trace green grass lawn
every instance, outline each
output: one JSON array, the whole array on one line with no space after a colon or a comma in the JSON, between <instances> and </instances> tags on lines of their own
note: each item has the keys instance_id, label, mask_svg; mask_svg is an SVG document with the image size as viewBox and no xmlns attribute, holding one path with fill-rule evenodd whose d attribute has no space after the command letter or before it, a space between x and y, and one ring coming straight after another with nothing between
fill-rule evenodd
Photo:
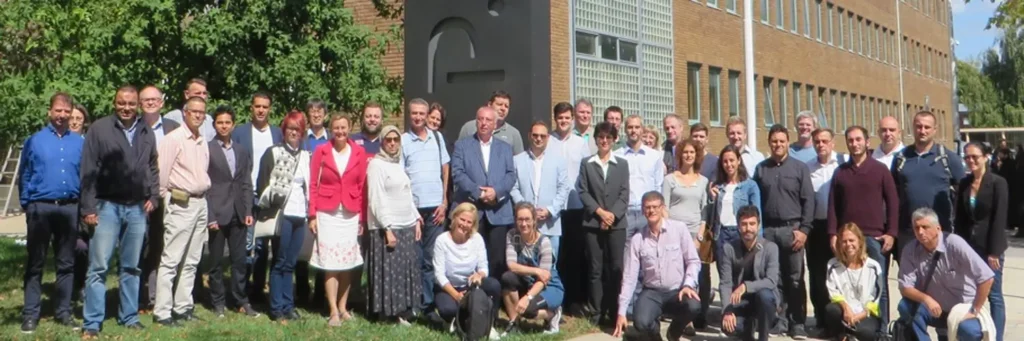
<instances>
[{"instance_id":1,"label":"green grass lawn","mask_svg":"<svg viewBox=\"0 0 1024 341\"><path fill-rule=\"evenodd\" d=\"M124 340L361 340L455 340L455 336L419 325L408 327L370 322L358 316L338 328L330 328L325 320L317 313L301 310L302 319L283 325L270 321L266 315L253 319L229 311L223 319L218 319L208 310L197 305L196 312L202 321L192 322L177 328L165 328L153 324L151 315L140 316L141 322L148 327L140 332L126 330L116 324L117 307L115 290L109 290L107 314L101 339ZM25 247L16 245L13 239L0 237L0 296L0 340L73 340L79 338L79 333L55 324L52 319L53 311L46 293L51 289L55 276L52 261L48 263L44 277L43 317L36 332L29 335L21 334L20 329L23 300L22 280L26 256ZM532 332L509 336L502 340L561 340L597 331L596 327L581 319L565 317L559 334L550 336ZM116 288L117 277L115 272L109 276L107 281L108 289ZM76 320L81 322L81 304L75 307Z\"/></svg>"}]
</instances>

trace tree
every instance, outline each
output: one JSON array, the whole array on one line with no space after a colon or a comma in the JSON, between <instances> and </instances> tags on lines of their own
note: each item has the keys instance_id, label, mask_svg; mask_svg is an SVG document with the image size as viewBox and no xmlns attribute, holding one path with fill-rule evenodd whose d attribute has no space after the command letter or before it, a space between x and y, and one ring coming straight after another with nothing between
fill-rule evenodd
<instances>
[{"instance_id":1,"label":"tree","mask_svg":"<svg viewBox=\"0 0 1024 341\"><path fill-rule=\"evenodd\" d=\"M206 0L9 0L0 2L0 77L0 142L14 142L43 125L48 98L54 91L68 91L96 117L111 113L114 89L123 84L157 84L167 95L167 109L180 106L185 82L192 77L206 78L214 104L231 104L245 121L251 94L261 90L270 93L274 101L272 115L276 120L292 108L302 108L309 98L320 98L339 110L355 112L367 101L377 101L389 112L397 112L401 104L401 78L388 76L379 61L389 45L397 40L397 30L378 32L354 23L353 16L342 0ZM387 0L373 0L383 15L401 15L401 6Z\"/></svg>"},{"instance_id":2,"label":"tree","mask_svg":"<svg viewBox=\"0 0 1024 341\"><path fill-rule=\"evenodd\" d=\"M1024 23L1021 18L1024 18L1024 1L1020 0L1001 0L993 15L989 20L987 27L990 28L995 27L1000 28L1017 27ZM997 0L977 0L980 1L989 1L993 3L997 3ZM965 0L965 3L970 3L972 0Z\"/></svg>"},{"instance_id":3,"label":"tree","mask_svg":"<svg viewBox=\"0 0 1024 341\"><path fill-rule=\"evenodd\" d=\"M981 73L977 66L958 60L956 70L958 85L957 90L960 102L971 108L970 117L971 125L977 127L995 127L1005 125L1002 114L1003 103L991 79Z\"/></svg>"}]
</instances>

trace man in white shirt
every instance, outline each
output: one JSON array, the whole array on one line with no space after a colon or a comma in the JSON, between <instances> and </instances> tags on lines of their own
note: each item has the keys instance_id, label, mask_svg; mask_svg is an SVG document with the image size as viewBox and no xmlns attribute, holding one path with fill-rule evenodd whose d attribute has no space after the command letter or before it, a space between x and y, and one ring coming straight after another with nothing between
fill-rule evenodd
<instances>
[{"instance_id":1,"label":"man in white shirt","mask_svg":"<svg viewBox=\"0 0 1024 341\"><path fill-rule=\"evenodd\" d=\"M898 120L891 116L885 116L879 123L878 134L880 138L881 142L880 146L872 152L872 158L881 162L891 169L893 159L895 155L903 150L905 146L902 141L901 131Z\"/></svg>"},{"instance_id":2,"label":"man in white shirt","mask_svg":"<svg viewBox=\"0 0 1024 341\"><path fill-rule=\"evenodd\" d=\"M764 155L757 151L749 148L746 143L746 123L738 117L733 117L728 120L726 127L728 139L730 144L738 148L742 151L741 159L749 177L753 177L757 165L765 159Z\"/></svg>"},{"instance_id":3,"label":"man in white shirt","mask_svg":"<svg viewBox=\"0 0 1024 341\"><path fill-rule=\"evenodd\" d=\"M593 116L593 105L588 99L578 99L574 109L574 134L581 137L587 144L589 148L589 154L594 155L597 151L596 140L594 134L594 125L592 124Z\"/></svg>"},{"instance_id":4,"label":"man in white shirt","mask_svg":"<svg viewBox=\"0 0 1024 341\"><path fill-rule=\"evenodd\" d=\"M827 226L829 193L834 172L840 164L846 161L847 157L834 151L834 133L831 129L819 128L810 133L816 154L815 158L806 162L811 172L811 180L815 195L815 207L811 230L808 237L807 246L807 262L809 282L809 294L819 328L824 328L826 306L830 303L826 282L828 260L832 258L832 249L829 244L830 239Z\"/></svg>"},{"instance_id":5,"label":"man in white shirt","mask_svg":"<svg viewBox=\"0 0 1024 341\"><path fill-rule=\"evenodd\" d=\"M199 97L208 101L208 94L206 82L200 78L191 78L186 84L183 98L187 99L194 97ZM213 126L213 118L207 113L203 122L200 127L200 134L210 142L216 136L216 132ZM182 125L185 124L183 112L181 109L175 109L164 115L165 119L174 121Z\"/></svg>"},{"instance_id":6,"label":"man in white shirt","mask_svg":"<svg viewBox=\"0 0 1024 341\"><path fill-rule=\"evenodd\" d=\"M574 109L573 105L567 102L560 102L553 107L554 121L554 128L548 143L548 149L561 155L566 164L567 178L570 188L566 203L565 210L561 213L562 229L562 239L568 245L585 245L584 232L582 228L583 216L583 205L576 186L580 173L582 160L589 158L592 153L587 140L580 135L575 133ZM586 286L585 281L587 261L583 254L579 252L566 252L558 257L558 267L565 289L565 297L563 301L563 307L572 307L586 304Z\"/></svg>"},{"instance_id":7,"label":"man in white shirt","mask_svg":"<svg viewBox=\"0 0 1024 341\"><path fill-rule=\"evenodd\" d=\"M641 138L643 130L642 118L638 115L634 114L628 117L626 121L627 139L626 146L616 150L614 154L628 161L629 169L629 187L630 196L627 214L627 238L632 236L648 223L642 211L641 200L644 193L661 190L665 174L665 167L662 160L663 154L643 144Z\"/></svg>"},{"instance_id":8,"label":"man in white shirt","mask_svg":"<svg viewBox=\"0 0 1024 341\"><path fill-rule=\"evenodd\" d=\"M549 148L549 130L544 122L538 121L531 126L530 140L531 145L529 150L515 156L514 161L517 172L517 182L511 193L514 203L529 202L536 207L537 224L541 233L549 238L556 261L559 254L559 248L562 231L561 213L565 206L570 189L575 184L568 182L567 166L559 151Z\"/></svg>"}]
</instances>

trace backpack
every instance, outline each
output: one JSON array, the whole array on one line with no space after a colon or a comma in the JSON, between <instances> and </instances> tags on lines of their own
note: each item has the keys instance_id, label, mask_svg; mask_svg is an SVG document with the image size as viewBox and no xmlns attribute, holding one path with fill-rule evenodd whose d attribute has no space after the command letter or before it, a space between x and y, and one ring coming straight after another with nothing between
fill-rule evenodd
<instances>
[{"instance_id":1,"label":"backpack","mask_svg":"<svg viewBox=\"0 0 1024 341\"><path fill-rule=\"evenodd\" d=\"M947 153L947 149L940 144L938 154L935 160L941 163L944 169L946 175L949 180L949 190L948 195L951 205L956 205L957 181L952 174L949 165L949 161ZM896 174L901 174L903 168L906 161L905 153L907 149L905 149L894 156L893 165L895 170L894 179ZM955 219L955 209L950 212L950 224L952 224Z\"/></svg>"},{"instance_id":2,"label":"backpack","mask_svg":"<svg viewBox=\"0 0 1024 341\"><path fill-rule=\"evenodd\" d=\"M494 309L492 300L479 286L473 285L466 292L463 299L460 303L460 308L455 320L456 326L456 331L462 341L474 341L487 339L493 326L494 316Z\"/></svg>"}]
</instances>

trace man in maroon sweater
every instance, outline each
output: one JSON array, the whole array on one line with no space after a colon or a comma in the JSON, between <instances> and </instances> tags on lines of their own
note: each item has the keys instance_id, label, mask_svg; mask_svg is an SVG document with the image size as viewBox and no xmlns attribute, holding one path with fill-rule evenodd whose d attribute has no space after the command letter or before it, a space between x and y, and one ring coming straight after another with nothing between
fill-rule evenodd
<instances>
[{"instance_id":1,"label":"man in maroon sweater","mask_svg":"<svg viewBox=\"0 0 1024 341\"><path fill-rule=\"evenodd\" d=\"M834 173L828 204L828 229L831 236L831 244L835 250L836 234L837 228L848 223L856 223L865 234L868 256L883 266L883 276L887 276L889 265L889 255L895 243L899 213L898 194L890 171L884 164L868 156L867 131L863 126L852 126L845 131L846 141L852 160L841 165ZM883 281L881 292L880 313L882 320L881 327L888 326L889 319L888 288L888 281Z\"/></svg>"}]
</instances>

